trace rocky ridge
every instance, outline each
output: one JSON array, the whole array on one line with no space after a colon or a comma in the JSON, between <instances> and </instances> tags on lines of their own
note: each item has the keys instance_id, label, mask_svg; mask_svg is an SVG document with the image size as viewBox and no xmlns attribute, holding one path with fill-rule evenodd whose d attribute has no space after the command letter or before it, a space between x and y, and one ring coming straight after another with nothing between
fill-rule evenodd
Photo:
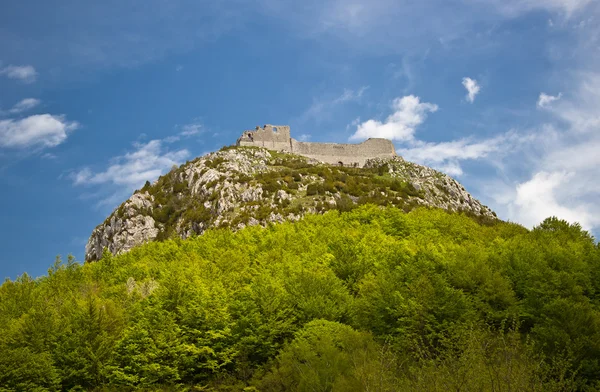
<instances>
[{"instance_id":1,"label":"rocky ridge","mask_svg":"<svg viewBox=\"0 0 600 392\"><path fill-rule=\"evenodd\" d=\"M177 236L185 238L213 227L226 227L236 230L249 225L262 225L289 220L297 220L306 214L324 212L331 209L348 210L359 204L370 203L381 205L392 205L407 211L420 206L438 207L452 211L461 211L483 220L495 220L495 213L475 199L454 179L433 169L405 161L401 157L368 160L364 168L339 167L323 164L300 156L253 147L228 147L194 160L172 170L152 184L148 183L117 208L105 221L94 229L86 246L85 261L99 260L105 248L113 254L123 253L145 242Z\"/></svg>"}]
</instances>

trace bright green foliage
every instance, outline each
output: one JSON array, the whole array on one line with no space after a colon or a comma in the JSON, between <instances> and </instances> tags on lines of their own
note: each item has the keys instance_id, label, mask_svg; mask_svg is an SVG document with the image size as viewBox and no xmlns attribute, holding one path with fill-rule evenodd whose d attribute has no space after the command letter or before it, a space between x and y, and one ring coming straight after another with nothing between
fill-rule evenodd
<instances>
[{"instance_id":1,"label":"bright green foliage","mask_svg":"<svg viewBox=\"0 0 600 392\"><path fill-rule=\"evenodd\" d=\"M392 375L390 371L378 363L381 358L377 345L370 334L356 331L349 326L339 323L322 320L310 321L297 335L295 339L283 349L271 371L263 377L259 384L259 389L263 391L335 391L344 392L374 390L380 391L391 390L387 388Z\"/></svg>"},{"instance_id":2,"label":"bright green foliage","mask_svg":"<svg viewBox=\"0 0 600 392\"><path fill-rule=\"evenodd\" d=\"M600 386L600 247L581 227L550 218L532 231L504 221L482 225L467 216L433 209L417 209L407 214L398 209L366 205L344 213L335 211L265 228L250 227L234 233L227 229L211 230L198 237L149 243L117 257L106 252L100 261L83 265L57 260L45 276L34 280L26 274L0 287L0 391L115 390L344 391L594 391Z\"/></svg>"},{"instance_id":3,"label":"bright green foliage","mask_svg":"<svg viewBox=\"0 0 600 392\"><path fill-rule=\"evenodd\" d=\"M272 214L284 217L304 215L313 212L321 213L334 209L344 213L364 204L398 207L406 212L423 205L445 206L454 197L449 192L451 179L438 172L428 180L440 191L431 193L412 184L421 170L414 164L402 160L371 162L369 167L360 168L308 163L307 158L292 154L265 150L254 147L227 147L218 152L174 168L168 173L160 177L155 184L146 183L138 192L148 193L151 207L141 208L129 202L127 209L123 203L105 222L110 221L114 216L120 219L125 218L125 210L135 210L136 214L151 216L159 230L155 240L162 241L189 233L201 234L208 227L230 228L235 229L257 220L261 223L269 222ZM254 171L242 173L231 168L231 159L218 154L233 149L245 157L253 157L254 153L262 151L269 157L253 161ZM230 192L224 190L223 183L232 183L256 190L260 189L258 199L244 200L230 198ZM492 223L496 220L486 206L479 213L473 213L462 197L460 206L446 207L455 210L471 211L473 217L483 222ZM214 170L210 180L200 180L209 170ZM218 205L231 203L232 207L224 210ZM278 196L282 190L285 196ZM193 166L193 174L188 173ZM229 201L225 203L219 201L224 199ZM110 230L107 234L112 240Z\"/></svg>"}]
</instances>

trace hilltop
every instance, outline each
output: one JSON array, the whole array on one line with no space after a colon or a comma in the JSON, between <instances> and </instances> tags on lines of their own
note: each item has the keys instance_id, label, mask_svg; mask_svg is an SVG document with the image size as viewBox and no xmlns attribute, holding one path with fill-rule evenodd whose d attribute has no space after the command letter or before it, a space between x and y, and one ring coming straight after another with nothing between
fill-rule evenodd
<instances>
[{"instance_id":1,"label":"hilltop","mask_svg":"<svg viewBox=\"0 0 600 392\"><path fill-rule=\"evenodd\" d=\"M308 157L264 148L239 146L227 147L176 167L152 184L147 183L122 204L101 224L93 230L86 247L85 261L94 261L101 257L105 248L113 254L120 254L148 241L163 240L174 236L185 238L201 233L210 228L229 228L237 230L250 226L298 220L307 214L321 213L333 209L347 211L363 204L374 204L382 206L394 206L407 212L419 206L435 207L457 212L463 212L483 221L495 220L495 213L471 196L460 183L449 176L433 169L406 161L399 156L364 158L362 168L326 164Z\"/></svg>"},{"instance_id":2,"label":"hilltop","mask_svg":"<svg viewBox=\"0 0 600 392\"><path fill-rule=\"evenodd\" d=\"M227 147L176 167L152 184L147 182L92 232L86 251L87 264L57 260L45 276L33 280L26 274L0 286L0 380L0 390L205 391L283 392L288 391L445 391L449 390L594 391L600 387L600 245L579 226L550 217L533 230L497 219L492 211L471 196L456 180L436 170L405 161L400 156L369 157L369 150L355 166L352 154L338 155L347 160L331 165L311 157L254 146ZM311 147L309 151L328 151L334 146ZM345 150L371 148L376 142Z\"/></svg>"}]
</instances>

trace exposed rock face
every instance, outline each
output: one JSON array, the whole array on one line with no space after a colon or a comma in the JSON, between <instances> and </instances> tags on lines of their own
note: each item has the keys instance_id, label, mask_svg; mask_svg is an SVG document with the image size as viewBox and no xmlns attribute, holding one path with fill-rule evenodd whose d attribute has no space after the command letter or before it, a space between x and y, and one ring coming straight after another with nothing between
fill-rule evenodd
<instances>
[{"instance_id":1,"label":"exposed rock face","mask_svg":"<svg viewBox=\"0 0 600 392\"><path fill-rule=\"evenodd\" d=\"M357 204L370 203L395 206L408 211L419 206L432 206L454 211L462 211L483 219L495 219L495 213L475 199L454 179L433 169L408 162L399 157L367 160L363 169L325 165L304 157L252 147L237 147L224 149L189 162L163 176L152 185L148 184L135 193L92 232L86 247L86 261L99 260L105 247L113 254L123 253L144 242L178 236L185 238L191 235L200 234L210 227L224 227L239 229L249 225L262 225L289 220L297 220L307 213L321 213L330 209L346 210Z\"/></svg>"},{"instance_id":2,"label":"exposed rock face","mask_svg":"<svg viewBox=\"0 0 600 392\"><path fill-rule=\"evenodd\" d=\"M153 197L146 192L133 194L129 199L102 224L95 228L86 245L86 249L85 256L86 260L94 260L101 257L104 248L106 248L112 253L121 253L129 250L133 247L147 241L155 239L160 230L152 216L139 213L142 211L152 212L153 204Z\"/></svg>"}]
</instances>

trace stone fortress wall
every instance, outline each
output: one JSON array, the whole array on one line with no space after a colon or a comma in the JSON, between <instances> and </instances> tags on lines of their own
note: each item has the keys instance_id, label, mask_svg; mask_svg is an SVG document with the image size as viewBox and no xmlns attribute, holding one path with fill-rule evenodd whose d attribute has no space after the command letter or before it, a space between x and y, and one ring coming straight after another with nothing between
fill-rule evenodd
<instances>
[{"instance_id":1,"label":"stone fortress wall","mask_svg":"<svg viewBox=\"0 0 600 392\"><path fill-rule=\"evenodd\" d=\"M263 147L272 150L284 151L308 157L328 164L360 167L364 166L367 159L378 158L388 158L397 156L392 142L386 139L372 138L358 144L321 143L297 141L291 137L289 126L278 126L269 124L250 130L244 131L242 135L237 141L237 146L252 146Z\"/></svg>"}]
</instances>

